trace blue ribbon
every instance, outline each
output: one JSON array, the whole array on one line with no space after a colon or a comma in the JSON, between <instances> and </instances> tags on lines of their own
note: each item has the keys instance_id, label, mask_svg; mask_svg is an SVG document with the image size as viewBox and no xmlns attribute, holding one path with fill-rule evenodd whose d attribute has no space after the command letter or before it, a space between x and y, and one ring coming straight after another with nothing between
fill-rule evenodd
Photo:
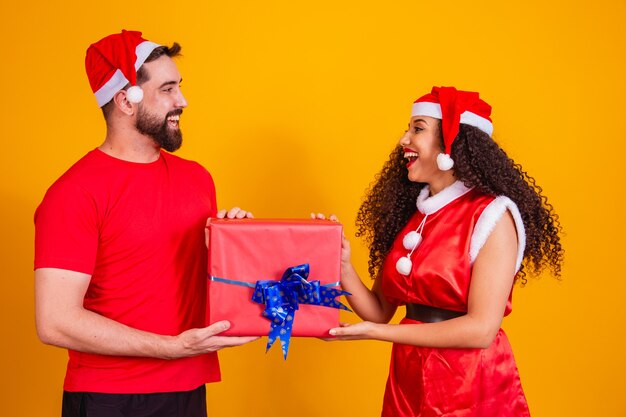
<instances>
[{"instance_id":1,"label":"blue ribbon","mask_svg":"<svg viewBox=\"0 0 626 417\"><path fill-rule=\"evenodd\" d=\"M289 347L295 312L299 308L299 304L308 304L328 307L351 311L350 309L335 299L339 295L351 295L344 291L322 286L318 280L308 282L309 268L309 263L288 268L284 273L280 281L264 280L257 281L252 299L252 301L266 305L262 315L271 321L266 352L270 349L276 339L280 338L284 358L286 359Z\"/></svg>"},{"instance_id":2,"label":"blue ribbon","mask_svg":"<svg viewBox=\"0 0 626 417\"><path fill-rule=\"evenodd\" d=\"M271 348L278 337L281 341L281 346L284 358L287 358L294 319L295 311L299 309L299 304L308 304L328 307L351 311L348 307L335 299L341 295L350 295L350 293L329 287L339 283L320 285L319 280L308 281L309 269L309 264L305 264L287 268L280 281L268 280L259 280L254 287L252 301L266 305L262 315L271 321L266 348L266 352ZM252 287L252 284L243 282L214 277L210 278L215 281Z\"/></svg>"}]
</instances>

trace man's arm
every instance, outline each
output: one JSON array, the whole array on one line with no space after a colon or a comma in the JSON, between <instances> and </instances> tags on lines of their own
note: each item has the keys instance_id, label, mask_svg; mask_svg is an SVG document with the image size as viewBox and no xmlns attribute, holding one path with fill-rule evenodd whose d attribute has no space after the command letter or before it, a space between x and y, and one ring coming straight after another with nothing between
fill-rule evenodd
<instances>
[{"instance_id":1,"label":"man's arm","mask_svg":"<svg viewBox=\"0 0 626 417\"><path fill-rule=\"evenodd\" d=\"M217 322L205 328L188 330L176 336L168 336L137 330L83 308L83 302L91 277L86 274L67 270L51 268L40 268L35 271L35 290L36 324L38 334L43 343L84 352L118 356L135 356L174 359L212 352L223 348L241 345L257 339L257 337L226 337L217 335L230 327L230 323L226 321Z\"/></svg>"}]
</instances>

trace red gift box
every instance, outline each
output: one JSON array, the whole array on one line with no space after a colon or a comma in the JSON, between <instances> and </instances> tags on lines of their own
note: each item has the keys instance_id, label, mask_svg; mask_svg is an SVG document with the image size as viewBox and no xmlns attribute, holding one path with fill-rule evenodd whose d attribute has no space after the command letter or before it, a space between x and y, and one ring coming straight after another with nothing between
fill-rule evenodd
<instances>
[{"instance_id":1,"label":"red gift box","mask_svg":"<svg viewBox=\"0 0 626 417\"><path fill-rule=\"evenodd\" d=\"M310 264L309 281L319 280L321 285L340 282L340 270L342 226L336 222L323 220L239 219L211 219L208 226L209 234L209 277L218 277L219 281L210 280L208 287L208 322L213 323L222 320L228 320L232 326L223 334L237 336L266 336L270 329L270 321L262 316L265 306L251 300L254 288L221 281L225 280L253 285L259 280L272 280L279 281L287 268L303 264ZM324 337L329 335L328 330L339 325L339 310L323 306L300 304L294 316L292 336Z\"/></svg>"}]
</instances>

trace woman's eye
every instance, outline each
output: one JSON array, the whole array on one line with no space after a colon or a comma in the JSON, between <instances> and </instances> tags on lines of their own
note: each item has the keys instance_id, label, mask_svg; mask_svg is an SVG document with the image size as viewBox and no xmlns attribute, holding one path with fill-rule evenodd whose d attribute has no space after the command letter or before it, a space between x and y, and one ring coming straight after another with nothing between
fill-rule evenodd
<instances>
[{"instance_id":1,"label":"woman's eye","mask_svg":"<svg viewBox=\"0 0 626 417\"><path fill-rule=\"evenodd\" d=\"M416 126L414 128L414 132L417 133L422 130L424 130L420 127Z\"/></svg>"}]
</instances>

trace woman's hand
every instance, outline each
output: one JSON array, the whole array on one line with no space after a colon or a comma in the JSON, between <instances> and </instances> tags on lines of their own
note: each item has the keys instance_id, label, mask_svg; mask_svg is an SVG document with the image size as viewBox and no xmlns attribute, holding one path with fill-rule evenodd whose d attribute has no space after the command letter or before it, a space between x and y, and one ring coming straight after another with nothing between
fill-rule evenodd
<instances>
[{"instance_id":1,"label":"woman's hand","mask_svg":"<svg viewBox=\"0 0 626 417\"><path fill-rule=\"evenodd\" d=\"M354 324L344 323L339 324L341 327L330 329L329 332L334 338L326 340L353 340L374 339L375 337L376 331L378 324L366 321Z\"/></svg>"},{"instance_id":2,"label":"woman's hand","mask_svg":"<svg viewBox=\"0 0 626 417\"><path fill-rule=\"evenodd\" d=\"M351 262L351 250L350 243L342 233L341 272L341 288L351 294L346 296L347 301L358 316L366 321L357 325L341 325L344 327L333 329L337 331L336 335L345 340L372 338L367 333L374 326L379 326L373 323L387 323L392 317L395 311L396 307L388 304L381 295L377 294L377 292L368 288L361 280L356 270ZM312 212L311 219L325 219L326 217L320 213L316 214ZM339 221L335 215L331 215L328 220L335 221Z\"/></svg>"},{"instance_id":3,"label":"woman's hand","mask_svg":"<svg viewBox=\"0 0 626 417\"><path fill-rule=\"evenodd\" d=\"M351 265L351 249L349 240L346 237L344 232L342 230L342 242L341 265L342 269L346 267ZM316 219L325 220L326 218L324 214L320 213L314 214L316 213L311 213L311 218ZM336 222L339 222L337 216L333 214L329 215L329 220Z\"/></svg>"}]
</instances>

